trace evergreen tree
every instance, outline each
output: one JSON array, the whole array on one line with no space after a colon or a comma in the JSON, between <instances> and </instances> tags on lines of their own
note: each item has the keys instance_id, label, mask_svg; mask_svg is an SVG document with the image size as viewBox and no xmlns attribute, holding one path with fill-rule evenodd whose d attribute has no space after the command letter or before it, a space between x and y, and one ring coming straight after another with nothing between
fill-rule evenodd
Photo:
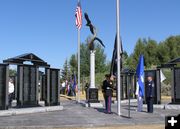
<instances>
[{"instance_id":1,"label":"evergreen tree","mask_svg":"<svg viewBox=\"0 0 180 129\"><path fill-rule=\"evenodd\" d=\"M149 68L153 65L157 65L158 61L157 54L157 42L156 41L149 38L147 42L145 50L146 54L146 60L145 58L146 62L146 67Z\"/></svg>"},{"instance_id":2,"label":"evergreen tree","mask_svg":"<svg viewBox=\"0 0 180 129\"><path fill-rule=\"evenodd\" d=\"M70 59L69 61L70 69L71 73L75 73L73 72L77 73L78 69L78 64L77 59L75 54L73 54Z\"/></svg>"},{"instance_id":3,"label":"evergreen tree","mask_svg":"<svg viewBox=\"0 0 180 129\"><path fill-rule=\"evenodd\" d=\"M68 60L66 58L64 65L63 64L63 69L61 74L62 76L62 80L70 80L70 75L71 77L70 73L69 64L68 65Z\"/></svg>"},{"instance_id":4,"label":"evergreen tree","mask_svg":"<svg viewBox=\"0 0 180 129\"><path fill-rule=\"evenodd\" d=\"M133 68L131 69L136 69L136 68L140 54L142 54L144 55L145 63L145 69L150 68L154 66L160 65L166 63L171 60L175 58L180 57L180 36L170 36L170 37L165 40L165 41L159 43L159 45L156 41L149 38L148 40L146 39L138 39L138 40L135 46L133 53L127 58L126 63L126 67Z\"/></svg>"}]
</instances>

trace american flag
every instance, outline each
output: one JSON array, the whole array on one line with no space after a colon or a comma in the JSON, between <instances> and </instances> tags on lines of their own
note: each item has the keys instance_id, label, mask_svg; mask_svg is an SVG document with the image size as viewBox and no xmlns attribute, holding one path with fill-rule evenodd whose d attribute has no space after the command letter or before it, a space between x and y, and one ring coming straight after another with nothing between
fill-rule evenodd
<instances>
[{"instance_id":1,"label":"american flag","mask_svg":"<svg viewBox=\"0 0 180 129\"><path fill-rule=\"evenodd\" d=\"M81 29L82 23L82 11L81 6L79 1L77 6L75 15L76 19L76 27L79 29Z\"/></svg>"}]
</instances>

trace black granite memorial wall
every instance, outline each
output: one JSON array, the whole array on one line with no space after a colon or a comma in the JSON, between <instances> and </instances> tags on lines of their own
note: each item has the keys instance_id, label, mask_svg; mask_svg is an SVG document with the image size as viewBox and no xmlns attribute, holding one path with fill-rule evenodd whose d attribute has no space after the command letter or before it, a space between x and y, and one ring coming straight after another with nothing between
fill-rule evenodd
<instances>
[{"instance_id":1,"label":"black granite memorial wall","mask_svg":"<svg viewBox=\"0 0 180 129\"><path fill-rule=\"evenodd\" d=\"M38 76L39 70L38 72L38 67L30 65L18 65L17 76L18 74L18 79L17 96L17 106L20 107L25 107L38 106Z\"/></svg>"},{"instance_id":2,"label":"black granite memorial wall","mask_svg":"<svg viewBox=\"0 0 180 129\"><path fill-rule=\"evenodd\" d=\"M0 110L4 110L8 109L8 88L9 74L9 65L5 64L0 64Z\"/></svg>"},{"instance_id":3,"label":"black granite memorial wall","mask_svg":"<svg viewBox=\"0 0 180 129\"><path fill-rule=\"evenodd\" d=\"M174 86L172 83L172 103L176 104L180 104L180 68L173 68L173 78L174 82L173 80L174 84Z\"/></svg>"},{"instance_id":4,"label":"black granite memorial wall","mask_svg":"<svg viewBox=\"0 0 180 129\"><path fill-rule=\"evenodd\" d=\"M45 96L45 105L47 106L51 106L60 105L60 86L59 88L60 84L60 70L58 69L46 68L45 73L45 90L46 88L45 93L46 91Z\"/></svg>"},{"instance_id":5,"label":"black granite memorial wall","mask_svg":"<svg viewBox=\"0 0 180 129\"><path fill-rule=\"evenodd\" d=\"M129 95L129 93L131 98L135 98L134 92L136 88L136 84L134 83L136 83L135 78L135 76L130 74L131 75L125 74L124 73L121 77L121 100L126 99L128 99Z\"/></svg>"}]
</instances>

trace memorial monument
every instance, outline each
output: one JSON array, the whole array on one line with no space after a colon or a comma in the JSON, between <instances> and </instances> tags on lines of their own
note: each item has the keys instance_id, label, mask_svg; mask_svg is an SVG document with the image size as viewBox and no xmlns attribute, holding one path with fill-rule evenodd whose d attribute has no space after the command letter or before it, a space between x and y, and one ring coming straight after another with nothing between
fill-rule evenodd
<instances>
[{"instance_id":1,"label":"memorial monument","mask_svg":"<svg viewBox=\"0 0 180 129\"><path fill-rule=\"evenodd\" d=\"M84 15L87 22L86 26L88 26L90 30L90 31L93 35L89 43L88 43L90 54L90 86L88 90L88 98L87 102L88 102L90 107L93 107L93 105L99 106L100 106L102 105L99 103L98 97L98 90L95 86L95 51L96 53L95 48L95 40L96 40L104 47L106 46L103 43L97 36L96 28L93 26L89 18L87 13L84 14ZM98 103L100 104L101 105L98 105Z\"/></svg>"},{"instance_id":2,"label":"memorial monument","mask_svg":"<svg viewBox=\"0 0 180 129\"><path fill-rule=\"evenodd\" d=\"M39 106L39 92L41 92L41 100L45 101L45 106L53 106L60 105L59 89L60 71L59 69L50 68L50 65L46 62L34 54L32 53L28 53L21 55L11 58L2 61L7 64L2 64L0 68L0 109L7 109L8 103L7 105L8 99L8 90L7 92L8 83L7 79L9 78L9 73L5 74L5 71L8 71L8 64L13 64L17 65L17 87L16 91L17 107L30 107ZM46 72L44 76L44 74L39 72L40 67L45 69ZM27 61L31 63L32 64L25 64L23 63ZM41 88L38 86L41 85ZM1 92L2 90L2 94L1 96Z\"/></svg>"}]
</instances>

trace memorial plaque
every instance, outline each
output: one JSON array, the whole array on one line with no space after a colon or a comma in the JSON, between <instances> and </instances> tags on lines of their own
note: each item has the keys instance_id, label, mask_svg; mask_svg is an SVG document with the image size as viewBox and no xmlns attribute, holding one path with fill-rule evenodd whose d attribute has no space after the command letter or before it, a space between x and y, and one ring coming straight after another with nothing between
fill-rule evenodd
<instances>
[{"instance_id":1,"label":"memorial plaque","mask_svg":"<svg viewBox=\"0 0 180 129\"><path fill-rule=\"evenodd\" d=\"M8 87L9 73L9 66L6 64L0 64L0 110L3 110L8 109Z\"/></svg>"},{"instance_id":2,"label":"memorial plaque","mask_svg":"<svg viewBox=\"0 0 180 129\"><path fill-rule=\"evenodd\" d=\"M18 92L17 105L20 107L24 107L37 106L38 104L38 68L36 66L28 65L19 65L18 68Z\"/></svg>"},{"instance_id":3,"label":"memorial plaque","mask_svg":"<svg viewBox=\"0 0 180 129\"><path fill-rule=\"evenodd\" d=\"M146 93L147 89L146 84L147 86L146 82L147 84L147 78L148 76L152 76L154 83L154 104L160 104L161 102L161 94L160 81L159 74L160 74L159 70L146 70L145 73L145 96L144 103L146 103Z\"/></svg>"},{"instance_id":4,"label":"memorial plaque","mask_svg":"<svg viewBox=\"0 0 180 129\"><path fill-rule=\"evenodd\" d=\"M98 89L96 88L89 88L88 90L89 94L89 98L88 96L89 99L88 102L91 103L98 103L99 102L98 97Z\"/></svg>"}]
</instances>

